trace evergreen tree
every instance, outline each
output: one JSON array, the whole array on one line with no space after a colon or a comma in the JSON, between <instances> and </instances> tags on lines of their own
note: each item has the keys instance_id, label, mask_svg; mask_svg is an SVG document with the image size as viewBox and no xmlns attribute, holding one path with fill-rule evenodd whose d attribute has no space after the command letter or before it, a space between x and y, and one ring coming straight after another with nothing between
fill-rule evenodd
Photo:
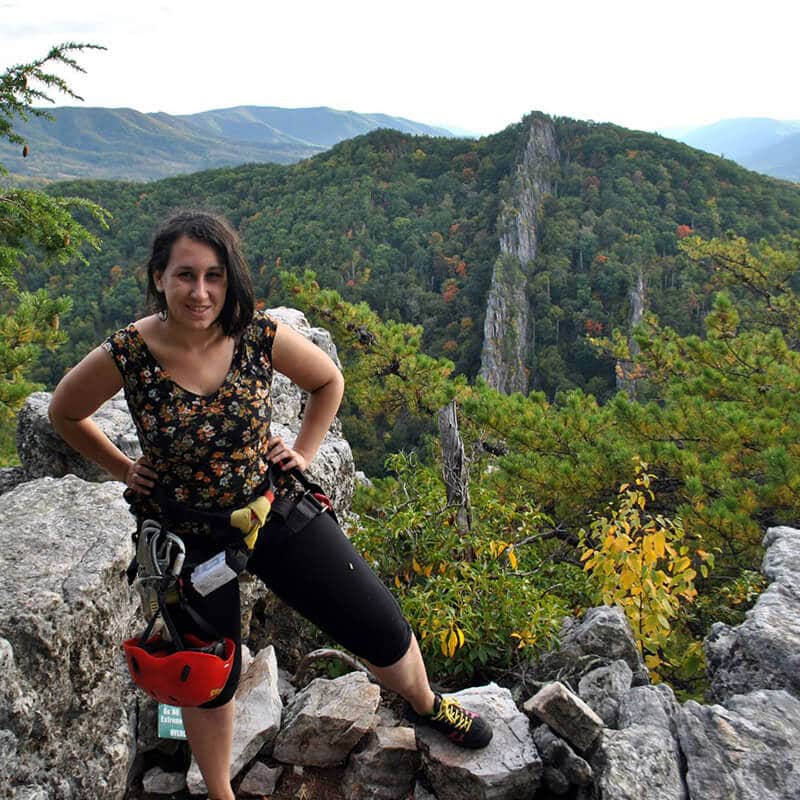
<instances>
[{"instance_id":1,"label":"evergreen tree","mask_svg":"<svg viewBox=\"0 0 800 800\"><path fill-rule=\"evenodd\" d=\"M0 459L9 459L9 424L27 395L38 387L27 378L42 349L53 349L67 339L59 325L59 317L70 309L71 303L66 297L51 298L45 289L29 292L18 291L17 275L40 260L64 263L76 259L86 262L80 247L85 243L98 249L100 240L76 220L74 214L79 210L87 212L104 226L106 214L98 205L81 198L52 196L40 191L4 185L0 190L0 425L4 426ZM48 117L47 111L31 106L35 102L52 102L47 90L55 90L80 100L63 79L48 70L59 64L82 71L71 54L92 46L68 43L52 48L46 56L30 63L10 67L0 77L0 136L20 146L23 157L28 157L28 148L23 139L13 128L15 118L27 119L31 115ZM0 163L0 177L8 175L7 169Z\"/></svg>"}]
</instances>

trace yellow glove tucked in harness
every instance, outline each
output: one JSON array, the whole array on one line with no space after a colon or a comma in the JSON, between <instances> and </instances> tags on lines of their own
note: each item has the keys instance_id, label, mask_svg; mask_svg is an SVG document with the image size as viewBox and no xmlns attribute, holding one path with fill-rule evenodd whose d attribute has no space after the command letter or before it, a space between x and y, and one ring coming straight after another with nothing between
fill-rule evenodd
<instances>
[{"instance_id":1,"label":"yellow glove tucked in harness","mask_svg":"<svg viewBox=\"0 0 800 800\"><path fill-rule=\"evenodd\" d=\"M230 525L244 533L244 541L248 549L252 551L255 545L260 529L264 524L271 510L273 497L271 490L265 494L256 498L245 506L232 512L230 516Z\"/></svg>"}]
</instances>

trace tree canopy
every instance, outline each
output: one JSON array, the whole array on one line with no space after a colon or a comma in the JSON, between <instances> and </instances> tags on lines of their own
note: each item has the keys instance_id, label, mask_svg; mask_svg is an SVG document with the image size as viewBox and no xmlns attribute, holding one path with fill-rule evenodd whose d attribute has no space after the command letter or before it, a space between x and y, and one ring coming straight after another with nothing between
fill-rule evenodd
<instances>
[{"instance_id":1,"label":"tree canopy","mask_svg":"<svg viewBox=\"0 0 800 800\"><path fill-rule=\"evenodd\" d=\"M38 386L27 378L43 349L53 350L67 339L60 327L60 317L73 305L68 297L51 298L45 289L19 292L19 282L27 283L27 274L40 272L54 261L63 264L78 262L87 263L84 247L99 248L99 237L76 220L75 215L79 213L90 215L102 229L106 224L106 213L96 204L82 198L55 196L42 191L0 185L0 423L6 423L3 451L8 452L7 425L29 393ZM31 106L35 102L53 102L47 92L53 89L78 99L63 78L48 70L59 64L75 70L82 70L71 55L92 46L69 43L52 48L42 59L8 68L0 77L0 137L20 145L23 157L28 157L28 147L13 128L15 118L27 119L30 115L47 116L47 111ZM8 174L0 163L0 177Z\"/></svg>"}]
</instances>

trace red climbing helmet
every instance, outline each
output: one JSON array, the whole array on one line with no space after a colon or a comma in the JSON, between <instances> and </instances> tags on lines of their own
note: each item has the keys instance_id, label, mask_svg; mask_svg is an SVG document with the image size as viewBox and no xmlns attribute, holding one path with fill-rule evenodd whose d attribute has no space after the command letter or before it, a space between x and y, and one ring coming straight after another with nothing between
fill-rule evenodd
<instances>
[{"instance_id":1,"label":"red climbing helmet","mask_svg":"<svg viewBox=\"0 0 800 800\"><path fill-rule=\"evenodd\" d=\"M126 640L123 644L127 663L133 682L147 694L162 703L183 707L195 707L214 700L223 689L230 675L234 659L235 644L229 637L213 642L206 642L191 634L184 634L181 648L159 635L152 636L144 642L138 637Z\"/></svg>"},{"instance_id":2,"label":"red climbing helmet","mask_svg":"<svg viewBox=\"0 0 800 800\"><path fill-rule=\"evenodd\" d=\"M164 530L158 521L148 519L143 522L137 535L137 575L134 585L141 596L142 608L150 619L144 632L139 636L123 641L123 647L133 683L159 702L182 707L195 707L214 700L223 690L231 674L236 647L232 639L223 637L185 601L180 576L186 552L183 541L173 533ZM193 634L179 632L169 609L176 605L187 613L205 640ZM151 633L159 615L163 620L169 636Z\"/></svg>"}]
</instances>

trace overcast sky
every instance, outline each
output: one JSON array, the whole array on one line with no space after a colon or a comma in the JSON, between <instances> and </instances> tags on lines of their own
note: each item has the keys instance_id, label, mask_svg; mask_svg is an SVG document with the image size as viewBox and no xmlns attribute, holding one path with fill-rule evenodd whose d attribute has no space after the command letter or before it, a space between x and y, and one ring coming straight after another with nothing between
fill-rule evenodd
<instances>
[{"instance_id":1,"label":"overcast sky","mask_svg":"<svg viewBox=\"0 0 800 800\"><path fill-rule=\"evenodd\" d=\"M0 69L43 55L51 45L65 41L92 42L109 49L79 57L87 75L64 75L88 106L124 107L177 114L242 105L291 107L324 106L362 112L379 112L478 133L496 132L534 109L553 114L611 122L648 131L705 124L726 118L761 116L800 120L797 56L800 4L794 0L673 0L667 3L644 0L407 0L398 3L385 0L218 0L212 3L201 0L0 0ZM57 104L75 104L60 97Z\"/></svg>"}]
</instances>

